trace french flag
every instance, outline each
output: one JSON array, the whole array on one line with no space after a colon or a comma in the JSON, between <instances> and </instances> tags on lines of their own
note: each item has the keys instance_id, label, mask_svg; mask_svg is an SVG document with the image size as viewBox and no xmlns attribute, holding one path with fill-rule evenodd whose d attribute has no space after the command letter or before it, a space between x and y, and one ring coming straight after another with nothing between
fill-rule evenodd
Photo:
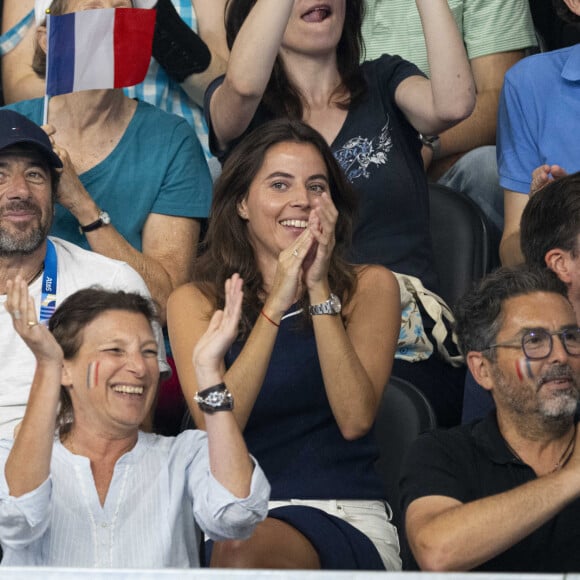
<instances>
[{"instance_id":1,"label":"french flag","mask_svg":"<svg viewBox=\"0 0 580 580\"><path fill-rule=\"evenodd\" d=\"M127 8L97 9L76 12L57 16L48 16L47 23L48 48L47 53L46 94L51 96L85 90L118 88L131 86L142 82L146 75L152 54L152 43L156 14L156 10Z\"/></svg>"}]
</instances>

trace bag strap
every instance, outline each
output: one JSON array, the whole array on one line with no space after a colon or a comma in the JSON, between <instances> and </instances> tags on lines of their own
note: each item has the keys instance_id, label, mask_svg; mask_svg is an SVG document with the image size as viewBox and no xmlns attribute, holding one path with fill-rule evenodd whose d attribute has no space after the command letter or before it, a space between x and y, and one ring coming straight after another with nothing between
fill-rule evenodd
<instances>
[{"instance_id":1,"label":"bag strap","mask_svg":"<svg viewBox=\"0 0 580 580\"><path fill-rule=\"evenodd\" d=\"M438 351L443 358L451 365L457 367L462 365L464 361L462 355L451 355L445 345L445 342L449 333L448 324L451 329L454 323L454 316L450 308L443 298L431 291L426 289L419 278L412 276L398 273L394 273L399 283L404 285L418 302L421 304L424 310L434 322L434 326L432 330L432 335L436 342ZM457 345L457 339L455 333L452 331L451 338L454 344Z\"/></svg>"}]
</instances>

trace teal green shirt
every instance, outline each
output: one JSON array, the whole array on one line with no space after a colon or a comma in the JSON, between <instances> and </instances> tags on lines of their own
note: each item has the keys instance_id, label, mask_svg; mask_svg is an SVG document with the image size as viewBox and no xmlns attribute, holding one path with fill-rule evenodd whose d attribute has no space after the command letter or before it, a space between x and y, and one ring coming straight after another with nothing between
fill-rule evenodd
<instances>
[{"instance_id":1,"label":"teal green shirt","mask_svg":"<svg viewBox=\"0 0 580 580\"><path fill-rule=\"evenodd\" d=\"M536 46L537 43L534 28L527 0L447 0L463 39L469 59L507 51L520 50ZM415 0L367 0L366 15L363 25L363 35L366 47L366 60L375 59L386 53L400 56L416 65L429 76L426 48L420 19Z\"/></svg>"}]
</instances>

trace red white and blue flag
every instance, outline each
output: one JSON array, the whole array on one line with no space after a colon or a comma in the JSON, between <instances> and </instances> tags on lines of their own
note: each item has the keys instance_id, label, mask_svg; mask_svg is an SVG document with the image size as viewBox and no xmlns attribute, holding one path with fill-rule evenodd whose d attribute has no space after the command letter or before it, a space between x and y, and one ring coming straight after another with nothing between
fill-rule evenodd
<instances>
[{"instance_id":1,"label":"red white and blue flag","mask_svg":"<svg viewBox=\"0 0 580 580\"><path fill-rule=\"evenodd\" d=\"M96 9L76 12L57 16L48 16L47 21L48 48L47 53L46 95L51 96L85 90L119 88L135 85L144 80L150 63L156 10L126 8L116 9Z\"/></svg>"}]
</instances>

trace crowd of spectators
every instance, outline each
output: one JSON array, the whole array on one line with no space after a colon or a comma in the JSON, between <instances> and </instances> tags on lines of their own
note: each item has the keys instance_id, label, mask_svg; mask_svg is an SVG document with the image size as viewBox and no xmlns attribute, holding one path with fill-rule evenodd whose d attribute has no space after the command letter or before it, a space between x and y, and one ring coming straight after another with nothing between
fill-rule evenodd
<instances>
[{"instance_id":1,"label":"crowd of spectators","mask_svg":"<svg viewBox=\"0 0 580 580\"><path fill-rule=\"evenodd\" d=\"M6 565L37 564L115 567L213 566L255 568L472 570L534 572L578 571L578 469L576 414L580 393L579 271L580 196L575 125L580 77L580 3L576 0L206 0L2 0L1 13L0 218L0 351L7 363L0 388L0 540ZM47 18L88 9L156 9L151 62L144 81L137 86L74 92L45 98ZM493 271L449 310L457 319L452 325L432 304L440 301L430 230L429 184L444 185L475 201L487 226ZM396 530L374 464L379 454L372 429L390 376L406 379L424 393L440 429L419 437L406 457L400 483L406 530ZM87 504L87 522L67 513L66 503ZM155 542L155 519L161 510L171 514ZM142 490L140 503L124 497L126 484ZM125 551L127 537L139 530L141 546ZM66 536L76 525L90 542Z\"/></svg>"}]
</instances>

